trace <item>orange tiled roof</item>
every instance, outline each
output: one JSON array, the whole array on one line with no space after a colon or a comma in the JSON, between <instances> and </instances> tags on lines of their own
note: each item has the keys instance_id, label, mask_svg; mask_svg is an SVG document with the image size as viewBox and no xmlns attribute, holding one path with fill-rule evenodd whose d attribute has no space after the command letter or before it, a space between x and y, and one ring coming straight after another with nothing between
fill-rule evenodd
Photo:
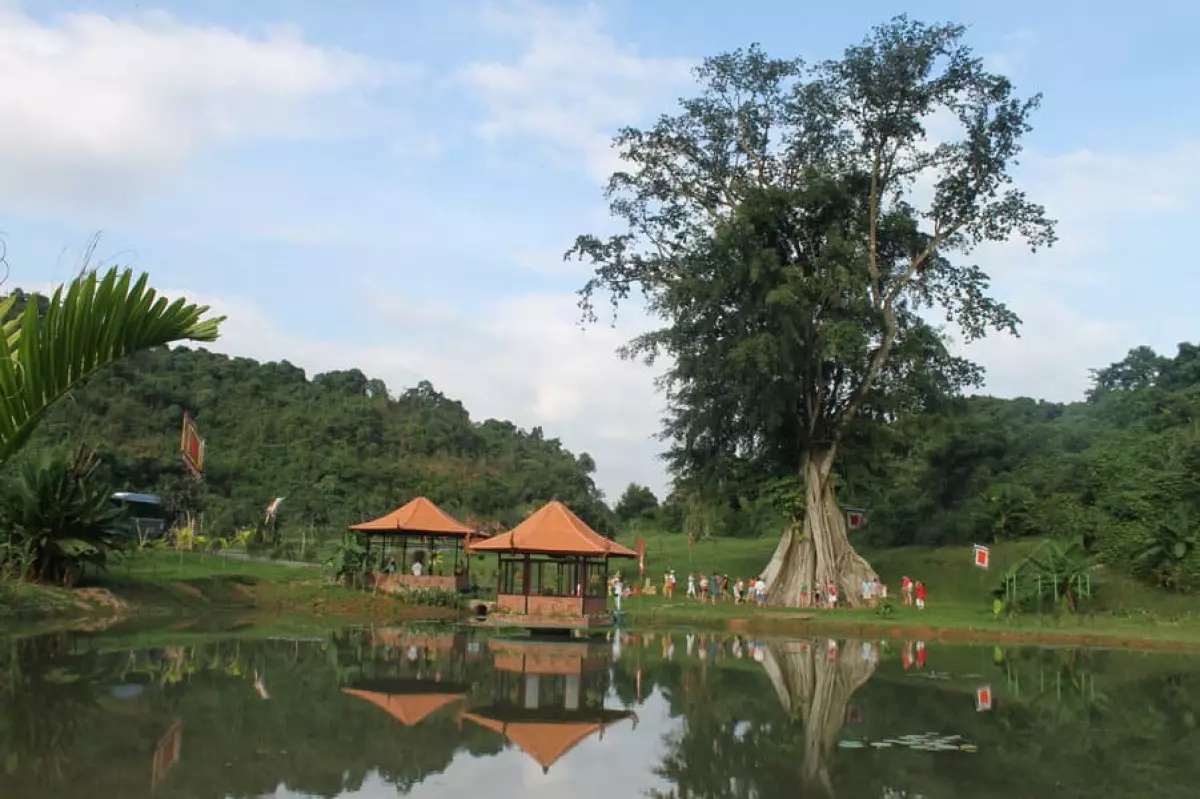
<instances>
[{"instance_id":1,"label":"orange tiled roof","mask_svg":"<svg viewBox=\"0 0 1200 799\"><path fill-rule=\"evenodd\" d=\"M535 512L510 531L471 545L471 551L502 552L521 552L537 554L602 556L634 558L638 555L634 551L596 533L564 504L558 501L551 501Z\"/></svg>"},{"instance_id":2,"label":"orange tiled roof","mask_svg":"<svg viewBox=\"0 0 1200 799\"><path fill-rule=\"evenodd\" d=\"M350 530L366 532L407 532L446 535L466 536L475 532L473 529L459 522L439 508L432 502L424 497L418 497L403 506L380 518L351 526Z\"/></svg>"},{"instance_id":3,"label":"orange tiled roof","mask_svg":"<svg viewBox=\"0 0 1200 799\"><path fill-rule=\"evenodd\" d=\"M451 703L466 699L464 694L388 694L352 689L341 689L344 694L366 700L387 712L406 726L415 726L437 710Z\"/></svg>"}]
</instances>

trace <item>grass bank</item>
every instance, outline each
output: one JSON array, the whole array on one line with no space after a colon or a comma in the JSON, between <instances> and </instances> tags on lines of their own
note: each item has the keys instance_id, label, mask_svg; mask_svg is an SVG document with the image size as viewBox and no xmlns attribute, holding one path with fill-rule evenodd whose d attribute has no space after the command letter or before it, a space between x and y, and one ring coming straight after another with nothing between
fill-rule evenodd
<instances>
[{"instance_id":1,"label":"grass bank","mask_svg":"<svg viewBox=\"0 0 1200 799\"><path fill-rule=\"evenodd\" d=\"M179 617L178 624L192 624L196 619L214 615L256 617L256 625L276 623L262 617L289 617L289 624L320 625L323 620L368 620L381 622L453 615L451 610L409 606L390 598L331 584L322 569L297 567L194 553L140 552L130 556L84 586L73 589L18 583L0 583L0 629L72 626L97 627L132 618L151 617L161 622L163 617Z\"/></svg>"}]
</instances>

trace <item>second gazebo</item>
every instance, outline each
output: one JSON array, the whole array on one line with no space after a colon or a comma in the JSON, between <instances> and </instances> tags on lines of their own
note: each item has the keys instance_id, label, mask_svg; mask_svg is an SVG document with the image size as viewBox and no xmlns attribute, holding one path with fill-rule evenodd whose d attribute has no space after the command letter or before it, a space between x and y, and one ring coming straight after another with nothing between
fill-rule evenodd
<instances>
[{"instance_id":1,"label":"second gazebo","mask_svg":"<svg viewBox=\"0 0 1200 799\"><path fill-rule=\"evenodd\" d=\"M563 503L552 500L510 531L471 545L470 552L492 552L498 554L497 597L491 622L531 628L558 629L600 627L611 622L607 611L609 558L637 558L635 552L595 532Z\"/></svg>"}]
</instances>

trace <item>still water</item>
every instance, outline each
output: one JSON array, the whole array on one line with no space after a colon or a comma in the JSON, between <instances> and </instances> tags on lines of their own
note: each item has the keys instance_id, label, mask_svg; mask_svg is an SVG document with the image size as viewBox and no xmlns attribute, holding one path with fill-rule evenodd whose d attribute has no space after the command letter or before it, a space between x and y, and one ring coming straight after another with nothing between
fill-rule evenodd
<instances>
[{"instance_id":1,"label":"still water","mask_svg":"<svg viewBox=\"0 0 1200 799\"><path fill-rule=\"evenodd\" d=\"M351 629L304 639L262 637L254 632L153 635L77 634L0 642L0 796L5 799L307 797L487 797L652 798L899 797L1194 797L1200 794L1200 660L1183 656L1059 649L967 647L899 641L750 639L694 632L637 632L591 641L500 638L468 627Z\"/></svg>"}]
</instances>

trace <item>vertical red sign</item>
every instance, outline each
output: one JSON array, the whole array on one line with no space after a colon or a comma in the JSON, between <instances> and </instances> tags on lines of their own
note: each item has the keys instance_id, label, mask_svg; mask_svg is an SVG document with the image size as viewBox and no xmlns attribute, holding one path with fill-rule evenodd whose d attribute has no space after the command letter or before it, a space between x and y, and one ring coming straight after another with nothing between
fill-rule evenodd
<instances>
[{"instance_id":1,"label":"vertical red sign","mask_svg":"<svg viewBox=\"0 0 1200 799\"><path fill-rule=\"evenodd\" d=\"M205 451L205 441L199 434L196 423L189 413L185 412L183 418L181 437L181 453L183 462L185 466L197 480L203 479L203 475Z\"/></svg>"}]
</instances>

